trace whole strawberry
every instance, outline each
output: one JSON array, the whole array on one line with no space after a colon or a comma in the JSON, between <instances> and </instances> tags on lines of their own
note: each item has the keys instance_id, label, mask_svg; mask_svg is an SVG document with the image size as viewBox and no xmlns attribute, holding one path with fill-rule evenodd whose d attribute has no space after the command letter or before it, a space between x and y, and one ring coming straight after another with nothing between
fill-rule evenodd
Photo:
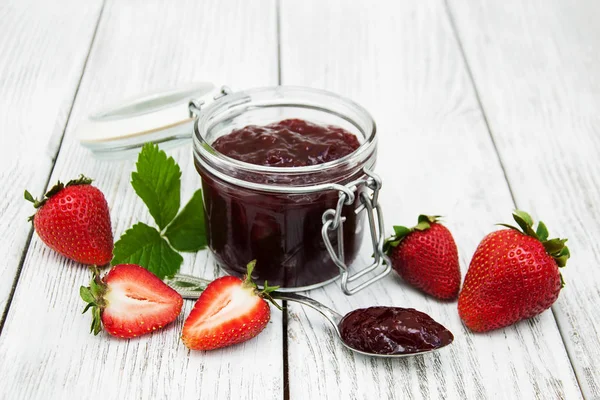
<instances>
[{"instance_id":1,"label":"whole strawberry","mask_svg":"<svg viewBox=\"0 0 600 400\"><path fill-rule=\"evenodd\" d=\"M394 269L406 282L430 295L442 299L456 299L460 288L460 272L457 247L449 230L438 222L438 216L419 215L417 226L410 228L400 226L394 226L395 235L385 241L384 249L390 258Z\"/></svg>"},{"instance_id":2,"label":"whole strawberry","mask_svg":"<svg viewBox=\"0 0 600 400\"><path fill-rule=\"evenodd\" d=\"M104 328L110 335L123 338L131 338L146 334L162 328L176 319L180 313L183 303L182 297L174 290L149 271L138 265L132 264L121 264L114 266L101 280L98 270L94 267L92 280L89 287L80 286L80 296L87 304L83 312L92 309L92 320L91 331L96 335Z\"/></svg>"},{"instance_id":3,"label":"whole strawberry","mask_svg":"<svg viewBox=\"0 0 600 400\"><path fill-rule=\"evenodd\" d=\"M237 344L248 340L256 336L266 327L270 317L270 308L265 298L269 300L276 306L280 308L268 294L279 287L269 287L265 281L265 290L259 291L250 278L255 265L255 260L247 265L247 274L244 280L233 276L225 276L217 279L210 283L202 293L184 324L182 336L182 340L187 347L194 350L211 350Z\"/></svg>"},{"instance_id":4,"label":"whole strawberry","mask_svg":"<svg viewBox=\"0 0 600 400\"><path fill-rule=\"evenodd\" d=\"M566 239L548 239L548 230L543 223L539 222L537 230L533 231L533 219L524 211L515 211L512 216L523 231L509 225L500 224L509 228L490 233L479 244L471 261L458 302L459 315L467 327L476 332L483 332L508 326L539 314L550 307L556 300L564 284L558 268L565 266L570 254L568 249L565 245Z\"/></svg>"},{"instance_id":5,"label":"whole strawberry","mask_svg":"<svg viewBox=\"0 0 600 400\"><path fill-rule=\"evenodd\" d=\"M28 219L33 221L35 230L45 244L62 255L80 263L91 265L105 265L111 261L113 246L113 240L110 217L107 203L104 196L100 190L90 185L92 180L81 175L79 179L70 181L65 185L59 181L51 190L46 193L41 201L36 200L29 192L25 191L25 199L34 203L34 207L38 209L35 215Z\"/></svg>"}]
</instances>

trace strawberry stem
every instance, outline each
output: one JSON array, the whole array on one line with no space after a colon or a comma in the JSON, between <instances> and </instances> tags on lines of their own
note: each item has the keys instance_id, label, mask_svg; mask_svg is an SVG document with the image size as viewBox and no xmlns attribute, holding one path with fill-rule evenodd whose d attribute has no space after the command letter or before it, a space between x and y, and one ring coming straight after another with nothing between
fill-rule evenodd
<instances>
[{"instance_id":1,"label":"strawberry stem","mask_svg":"<svg viewBox=\"0 0 600 400\"><path fill-rule=\"evenodd\" d=\"M103 298L107 291L107 286L100 277L100 272L96 265L89 268L92 270L92 279L89 287L81 286L80 289L80 297L87 303L82 313L83 314L87 312L90 308L92 311L92 321L90 331L96 335L102 330L102 324L101 317L102 311L106 306L106 302Z\"/></svg>"},{"instance_id":2,"label":"strawberry stem","mask_svg":"<svg viewBox=\"0 0 600 400\"><path fill-rule=\"evenodd\" d=\"M277 304L270 294L280 288L277 286L269 286L267 281L265 281L263 290L259 292L257 286L252 280L251 275L256 265L256 260L251 260L247 265L247 273L244 278L243 283L243 287L253 288L254 292L259 296L264 299L270 302L277 308L282 311L281 305Z\"/></svg>"}]
</instances>

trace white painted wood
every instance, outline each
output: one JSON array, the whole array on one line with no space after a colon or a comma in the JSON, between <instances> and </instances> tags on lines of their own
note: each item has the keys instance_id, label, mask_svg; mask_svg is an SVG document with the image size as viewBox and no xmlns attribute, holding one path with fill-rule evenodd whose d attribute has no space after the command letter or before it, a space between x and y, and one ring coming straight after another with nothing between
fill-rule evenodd
<instances>
[{"instance_id":1,"label":"white painted wood","mask_svg":"<svg viewBox=\"0 0 600 400\"><path fill-rule=\"evenodd\" d=\"M26 219L35 212L32 205L23 199L23 190L28 189L36 198L43 194L55 157L100 12L102 0L88 1L86 7L81 7L79 0L64 0L53 2L26 0L4 2L0 7L0 184L2 191L0 198L0 212L2 223L0 227L0 277L0 317L4 312L18 267L32 226Z\"/></svg>"},{"instance_id":2,"label":"white painted wood","mask_svg":"<svg viewBox=\"0 0 600 400\"><path fill-rule=\"evenodd\" d=\"M546 222L552 234L568 238L572 256L563 273L567 284L553 310L584 394L589 399L600 398L600 321L598 317L600 306L600 272L597 267L600 263L598 204L600 204L600 168L598 163L600 122L598 117L600 108L600 2L587 0L567 1L514 1L501 2L472 2L450 1L449 5L461 39L496 143L518 206L529 211Z\"/></svg>"},{"instance_id":3,"label":"white painted wood","mask_svg":"<svg viewBox=\"0 0 600 400\"><path fill-rule=\"evenodd\" d=\"M433 0L397 2L314 1L282 2L282 76L284 84L305 85L329 89L350 97L366 106L376 118L380 140L377 171L385 181L381 197L389 232L393 224L415 224L418 213L443 214L457 241L463 275L478 242L487 233L495 229L493 223L508 219L514 206L442 1ZM355 295L347 298L335 285L309 292L312 296L344 313L356 308L378 305L413 307L426 312L455 333L455 343L435 354L393 361L354 356L333 339L331 328L316 312L291 304L288 329L290 399L340 399L519 398L580 398L581 394L551 311L531 320L487 334L472 334L460 323L455 302L438 302L408 287L394 275ZM362 262L369 262L370 249L364 248ZM506 82L496 90L505 90L510 83Z\"/></svg>"},{"instance_id":4,"label":"white painted wood","mask_svg":"<svg viewBox=\"0 0 600 400\"><path fill-rule=\"evenodd\" d=\"M173 325L152 335L129 341L117 340L104 334L97 337L88 334L90 315L81 316L82 304L78 294L79 286L86 283L90 277L84 267L66 260L50 251L34 236L0 341L0 398L27 399L101 398L106 399L281 399L283 394L281 314L276 312L264 333L255 339L237 347L205 353L187 351L179 338L184 318L192 308L194 302L186 301L182 315ZM145 91L175 86L190 81L210 80L218 84L228 83L233 89L277 84L276 31L275 3L270 0L249 3L244 1L140 1L107 1L95 41L52 178L67 179L82 172L96 179L95 183L105 194L110 207L114 233L117 237L137 220L149 220L148 213L129 185L134 161L112 162L94 160L78 143L74 135L76 125L90 112L102 106ZM199 179L193 167L190 147L170 152L183 167L183 202L199 187ZM206 251L186 257L181 271L207 277L214 276L213 266L206 261Z\"/></svg>"}]
</instances>

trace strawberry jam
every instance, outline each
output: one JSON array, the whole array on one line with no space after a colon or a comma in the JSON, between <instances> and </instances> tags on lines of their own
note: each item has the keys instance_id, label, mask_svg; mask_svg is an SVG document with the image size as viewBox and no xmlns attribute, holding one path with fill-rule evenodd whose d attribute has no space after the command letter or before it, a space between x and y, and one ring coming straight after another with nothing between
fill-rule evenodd
<instances>
[{"instance_id":1,"label":"strawberry jam","mask_svg":"<svg viewBox=\"0 0 600 400\"><path fill-rule=\"evenodd\" d=\"M339 328L343 341L350 347L367 353L378 354L409 354L432 350L448 345L453 341L452 333L428 315L411 308L406 308L377 306L364 309L355 310L347 314L340 323Z\"/></svg>"},{"instance_id":2,"label":"strawberry jam","mask_svg":"<svg viewBox=\"0 0 600 400\"><path fill-rule=\"evenodd\" d=\"M206 232L209 246L218 262L228 273L241 276L245 273L246 264L253 259L257 260L254 278L260 284L266 279L270 285L278 285L284 288L301 288L329 281L339 275L339 269L330 258L321 235L323 211L335 208L339 197L337 190L297 193L273 192L251 189L226 182L196 162L196 166L202 178L205 213ZM334 126L323 126L298 119L289 119L263 126L251 125L233 131L216 139L211 145L217 152L236 160L251 164L272 167L304 167L322 164L339 159L354 152L360 145L357 137L344 129ZM343 237L346 263L351 262L357 254L362 238L363 213L357 215L354 211L358 204L357 199L354 204L344 206L342 213L345 217ZM237 169L238 179L259 184L288 184L292 186L309 186L314 183L310 174L285 173L266 175L250 174L244 175ZM356 170L349 175L340 177L332 173L336 180L332 183L344 184L362 176L362 170ZM333 246L337 249L337 238L333 231L329 236Z\"/></svg>"},{"instance_id":3,"label":"strawberry jam","mask_svg":"<svg viewBox=\"0 0 600 400\"><path fill-rule=\"evenodd\" d=\"M217 139L212 145L214 149L232 158L249 163L259 165L282 167L299 167L320 164L335 160L350 154L360 146L357 137L341 128L332 126L322 126L298 119L289 119L263 126L250 125L234 131Z\"/></svg>"}]
</instances>

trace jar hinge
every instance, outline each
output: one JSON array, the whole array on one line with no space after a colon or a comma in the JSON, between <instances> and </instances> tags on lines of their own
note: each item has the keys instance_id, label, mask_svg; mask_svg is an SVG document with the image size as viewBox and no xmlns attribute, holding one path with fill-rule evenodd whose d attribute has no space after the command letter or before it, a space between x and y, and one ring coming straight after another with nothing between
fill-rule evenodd
<instances>
[{"instance_id":1,"label":"jar hinge","mask_svg":"<svg viewBox=\"0 0 600 400\"><path fill-rule=\"evenodd\" d=\"M377 198L382 185L381 179L373 172L365 168L364 172L366 177L349 183L344 186L335 185L339 190L339 197L336 209L327 209L322 216L323 225L321 233L329 255L341 271L341 287L346 295L352 295L386 276L391 270L391 262L383 250L385 236L382 210ZM357 214L366 210L373 250L374 263L350 276L348 268L344 260L343 225L345 219L342 215L342 209L344 205L354 204L356 193L358 193L360 204L355 211ZM349 284L382 267L382 270L367 280L351 288ZM330 231L336 231L337 239L337 252L331 241L329 235ZM372 190L372 196L367 192Z\"/></svg>"},{"instance_id":2,"label":"jar hinge","mask_svg":"<svg viewBox=\"0 0 600 400\"><path fill-rule=\"evenodd\" d=\"M206 104L205 100L195 99L191 99L188 104L189 118L195 118L199 115L201 111L201 107ZM222 97L232 93L232 90L227 86L222 86L220 92L212 98L216 101Z\"/></svg>"}]
</instances>

